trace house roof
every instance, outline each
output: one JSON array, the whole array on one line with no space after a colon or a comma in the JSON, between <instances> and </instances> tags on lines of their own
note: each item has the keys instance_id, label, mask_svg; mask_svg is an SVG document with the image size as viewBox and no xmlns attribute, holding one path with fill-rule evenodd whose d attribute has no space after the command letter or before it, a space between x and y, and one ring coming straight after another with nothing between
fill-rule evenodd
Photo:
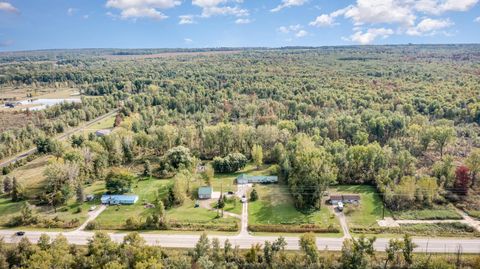
<instances>
[{"instance_id":1,"label":"house roof","mask_svg":"<svg viewBox=\"0 0 480 269\"><path fill-rule=\"evenodd\" d=\"M211 195L213 191L213 188L210 186L203 186L198 189L198 195Z\"/></svg>"},{"instance_id":2,"label":"house roof","mask_svg":"<svg viewBox=\"0 0 480 269\"><path fill-rule=\"evenodd\" d=\"M276 176L254 176L243 174L241 174L241 175L237 177L237 181L246 181L244 180L251 182L276 182L278 181L278 177Z\"/></svg>"},{"instance_id":3,"label":"house roof","mask_svg":"<svg viewBox=\"0 0 480 269\"><path fill-rule=\"evenodd\" d=\"M356 194L334 194L330 195L330 200L360 200L360 195Z\"/></svg>"},{"instance_id":4,"label":"house roof","mask_svg":"<svg viewBox=\"0 0 480 269\"><path fill-rule=\"evenodd\" d=\"M345 194L344 196L343 194L343 199L346 200L360 200L360 195L354 194Z\"/></svg>"},{"instance_id":5,"label":"house roof","mask_svg":"<svg viewBox=\"0 0 480 269\"><path fill-rule=\"evenodd\" d=\"M330 200L342 200L342 195L330 195Z\"/></svg>"},{"instance_id":6,"label":"house roof","mask_svg":"<svg viewBox=\"0 0 480 269\"><path fill-rule=\"evenodd\" d=\"M102 201L113 200L130 201L134 201L138 199L138 196L136 195L102 195L101 199Z\"/></svg>"},{"instance_id":7,"label":"house roof","mask_svg":"<svg viewBox=\"0 0 480 269\"><path fill-rule=\"evenodd\" d=\"M95 135L99 135L104 136L109 134L113 131L110 129L101 129L103 130L99 130L95 132L97 134Z\"/></svg>"}]
</instances>

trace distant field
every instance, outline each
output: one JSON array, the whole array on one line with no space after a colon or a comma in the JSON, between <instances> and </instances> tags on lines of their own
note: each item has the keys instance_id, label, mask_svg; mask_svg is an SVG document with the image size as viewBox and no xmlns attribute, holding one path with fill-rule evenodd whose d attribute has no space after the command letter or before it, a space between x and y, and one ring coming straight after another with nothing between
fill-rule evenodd
<instances>
[{"instance_id":1,"label":"distant field","mask_svg":"<svg viewBox=\"0 0 480 269\"><path fill-rule=\"evenodd\" d=\"M0 95L3 97L15 97L20 100L30 98L67 98L72 97L72 95L79 92L79 89L75 88L41 88L19 87L5 87L0 89ZM27 97L27 94L29 94L33 97Z\"/></svg>"},{"instance_id":2,"label":"distant field","mask_svg":"<svg viewBox=\"0 0 480 269\"><path fill-rule=\"evenodd\" d=\"M169 52L153 54L149 54L127 55L102 55L101 58L120 60L146 59L159 58L169 57L186 56L202 56L228 54L235 54L243 52L241 51L205 51L201 52Z\"/></svg>"},{"instance_id":3,"label":"distant field","mask_svg":"<svg viewBox=\"0 0 480 269\"><path fill-rule=\"evenodd\" d=\"M378 226L377 221L382 219L383 215L383 207L381 198L374 187L365 185L338 185L340 186L335 186L330 189L330 194L339 193L345 194L350 193L355 194L359 194L361 198L359 205L354 205L346 204L344 212L347 218L348 226L354 226L367 227ZM387 209L385 209L385 217L390 217L392 213Z\"/></svg>"}]
</instances>

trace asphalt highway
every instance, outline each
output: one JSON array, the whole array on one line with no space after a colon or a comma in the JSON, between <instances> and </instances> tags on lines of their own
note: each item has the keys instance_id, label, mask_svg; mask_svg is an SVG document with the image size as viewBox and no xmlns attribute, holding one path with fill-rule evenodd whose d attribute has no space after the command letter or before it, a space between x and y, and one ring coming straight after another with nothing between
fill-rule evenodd
<instances>
[{"instance_id":1,"label":"asphalt highway","mask_svg":"<svg viewBox=\"0 0 480 269\"><path fill-rule=\"evenodd\" d=\"M441 253L455 253L460 249L462 253L480 253L480 239L442 238L414 238L414 242L418 247L414 250L418 252ZM147 233L140 235L146 240L147 244L169 248L193 248L199 239L199 235L179 234L157 234ZM26 231L23 237L27 237L31 242L36 242L43 232L53 238L60 234L64 235L70 243L80 245L86 245L94 232L79 231L63 232ZM262 244L266 241L273 241L279 237L273 236L256 236L241 234L232 236L212 235L208 238L218 238L222 243L227 239L234 245L238 245L241 249L246 249L250 248L252 244L258 243ZM328 250L337 251L341 250L344 238L327 238L317 237L317 245L320 250ZM4 238L5 242L10 243L18 242L23 236L16 236L16 231L12 230L0 230L0 237ZM287 244L286 250L299 250L299 237L285 237ZM376 251L384 251L390 239L386 238L378 238L374 244ZM108 233L114 242L122 242L125 233Z\"/></svg>"}]
</instances>

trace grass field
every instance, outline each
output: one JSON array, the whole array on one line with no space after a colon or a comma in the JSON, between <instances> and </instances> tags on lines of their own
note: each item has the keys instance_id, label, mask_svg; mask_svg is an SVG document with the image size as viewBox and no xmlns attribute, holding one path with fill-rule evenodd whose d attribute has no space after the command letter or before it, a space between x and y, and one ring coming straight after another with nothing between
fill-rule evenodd
<instances>
[{"instance_id":1,"label":"grass field","mask_svg":"<svg viewBox=\"0 0 480 269\"><path fill-rule=\"evenodd\" d=\"M152 203L156 198L158 192L161 198L167 196L168 187L172 180L162 180L154 179L140 180L133 188L132 193L139 195L139 202L133 205L113 206L108 207L96 220L99 227L106 230L115 229L122 229L125 223L128 218L134 218L142 222L151 214L154 209L148 209L144 207L143 202L147 202ZM182 206L176 207L166 210L167 219L169 223L175 223L182 225L186 223L191 224L207 224L212 225L226 223L233 223L237 221L232 218L216 219L216 212L207 209L194 207L195 201L188 198Z\"/></svg>"},{"instance_id":2,"label":"grass field","mask_svg":"<svg viewBox=\"0 0 480 269\"><path fill-rule=\"evenodd\" d=\"M376 190L373 186L363 185L339 185L329 189L330 194L338 193L341 194L358 194L361 196L359 205L353 205L349 204L345 205L344 212L347 218L347 221L350 226L356 226L365 227L378 226L377 221L382 219L383 215L383 208L382 201ZM385 209L385 217L391 217L391 212L387 209Z\"/></svg>"},{"instance_id":3,"label":"grass field","mask_svg":"<svg viewBox=\"0 0 480 269\"><path fill-rule=\"evenodd\" d=\"M222 188L224 193L229 191L236 192L237 190L237 185L235 184L235 180L238 176L242 174L257 175L270 175L269 168L272 166L265 165L257 169L254 165L249 163L245 168L237 172L233 173L216 173L215 178L212 183L214 191L220 191Z\"/></svg>"},{"instance_id":4,"label":"grass field","mask_svg":"<svg viewBox=\"0 0 480 269\"><path fill-rule=\"evenodd\" d=\"M97 217L96 221L100 227L107 229L117 229L122 227L127 219L131 217L144 220L151 213L152 209L145 209L142 203L147 201L151 203L155 200L157 192L161 189L166 191L167 186L171 182L168 180L160 180L152 178L147 180L142 180L133 186L132 193L133 193L139 196L139 200L135 205L113 206L108 207L101 215Z\"/></svg>"},{"instance_id":5,"label":"grass field","mask_svg":"<svg viewBox=\"0 0 480 269\"><path fill-rule=\"evenodd\" d=\"M82 134L85 136L86 136L90 133L96 132L96 131L105 129L109 129L113 128L114 123L115 119L115 116L110 116L94 124L89 126L89 127L84 129L81 131L75 133L76 135L81 134Z\"/></svg>"},{"instance_id":6,"label":"grass field","mask_svg":"<svg viewBox=\"0 0 480 269\"><path fill-rule=\"evenodd\" d=\"M463 218L455 209L453 205L447 205L445 206L437 206L433 208L425 209L412 210L398 211L392 212L395 218L401 220L433 220L456 219L461 219Z\"/></svg>"},{"instance_id":7,"label":"grass field","mask_svg":"<svg viewBox=\"0 0 480 269\"><path fill-rule=\"evenodd\" d=\"M332 212L330 212L327 206L322 206L321 210L310 213L304 213L299 211L295 208L287 186L275 184L271 184L269 185L256 185L255 188L259 195L259 200L253 202L249 202L249 224L255 225L264 224L280 224L289 225L312 224L316 224L322 227L334 226L338 226L338 222Z\"/></svg>"},{"instance_id":8,"label":"grass field","mask_svg":"<svg viewBox=\"0 0 480 269\"><path fill-rule=\"evenodd\" d=\"M37 158L21 167L17 168L8 175L10 177L16 177L18 181L21 185L25 191L25 195L30 199L32 199L41 192L43 187L45 178L43 174L44 169L48 164L49 159L55 157L49 156L41 156Z\"/></svg>"}]
</instances>

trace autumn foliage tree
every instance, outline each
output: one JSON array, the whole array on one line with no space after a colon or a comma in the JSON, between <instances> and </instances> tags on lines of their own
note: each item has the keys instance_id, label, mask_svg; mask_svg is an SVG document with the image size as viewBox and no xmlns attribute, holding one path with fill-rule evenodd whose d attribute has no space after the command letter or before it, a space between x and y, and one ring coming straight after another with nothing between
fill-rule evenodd
<instances>
[{"instance_id":1,"label":"autumn foliage tree","mask_svg":"<svg viewBox=\"0 0 480 269\"><path fill-rule=\"evenodd\" d=\"M460 195L466 195L471 182L470 171L466 166L463 165L458 167L457 168L455 172L454 192Z\"/></svg>"}]
</instances>

